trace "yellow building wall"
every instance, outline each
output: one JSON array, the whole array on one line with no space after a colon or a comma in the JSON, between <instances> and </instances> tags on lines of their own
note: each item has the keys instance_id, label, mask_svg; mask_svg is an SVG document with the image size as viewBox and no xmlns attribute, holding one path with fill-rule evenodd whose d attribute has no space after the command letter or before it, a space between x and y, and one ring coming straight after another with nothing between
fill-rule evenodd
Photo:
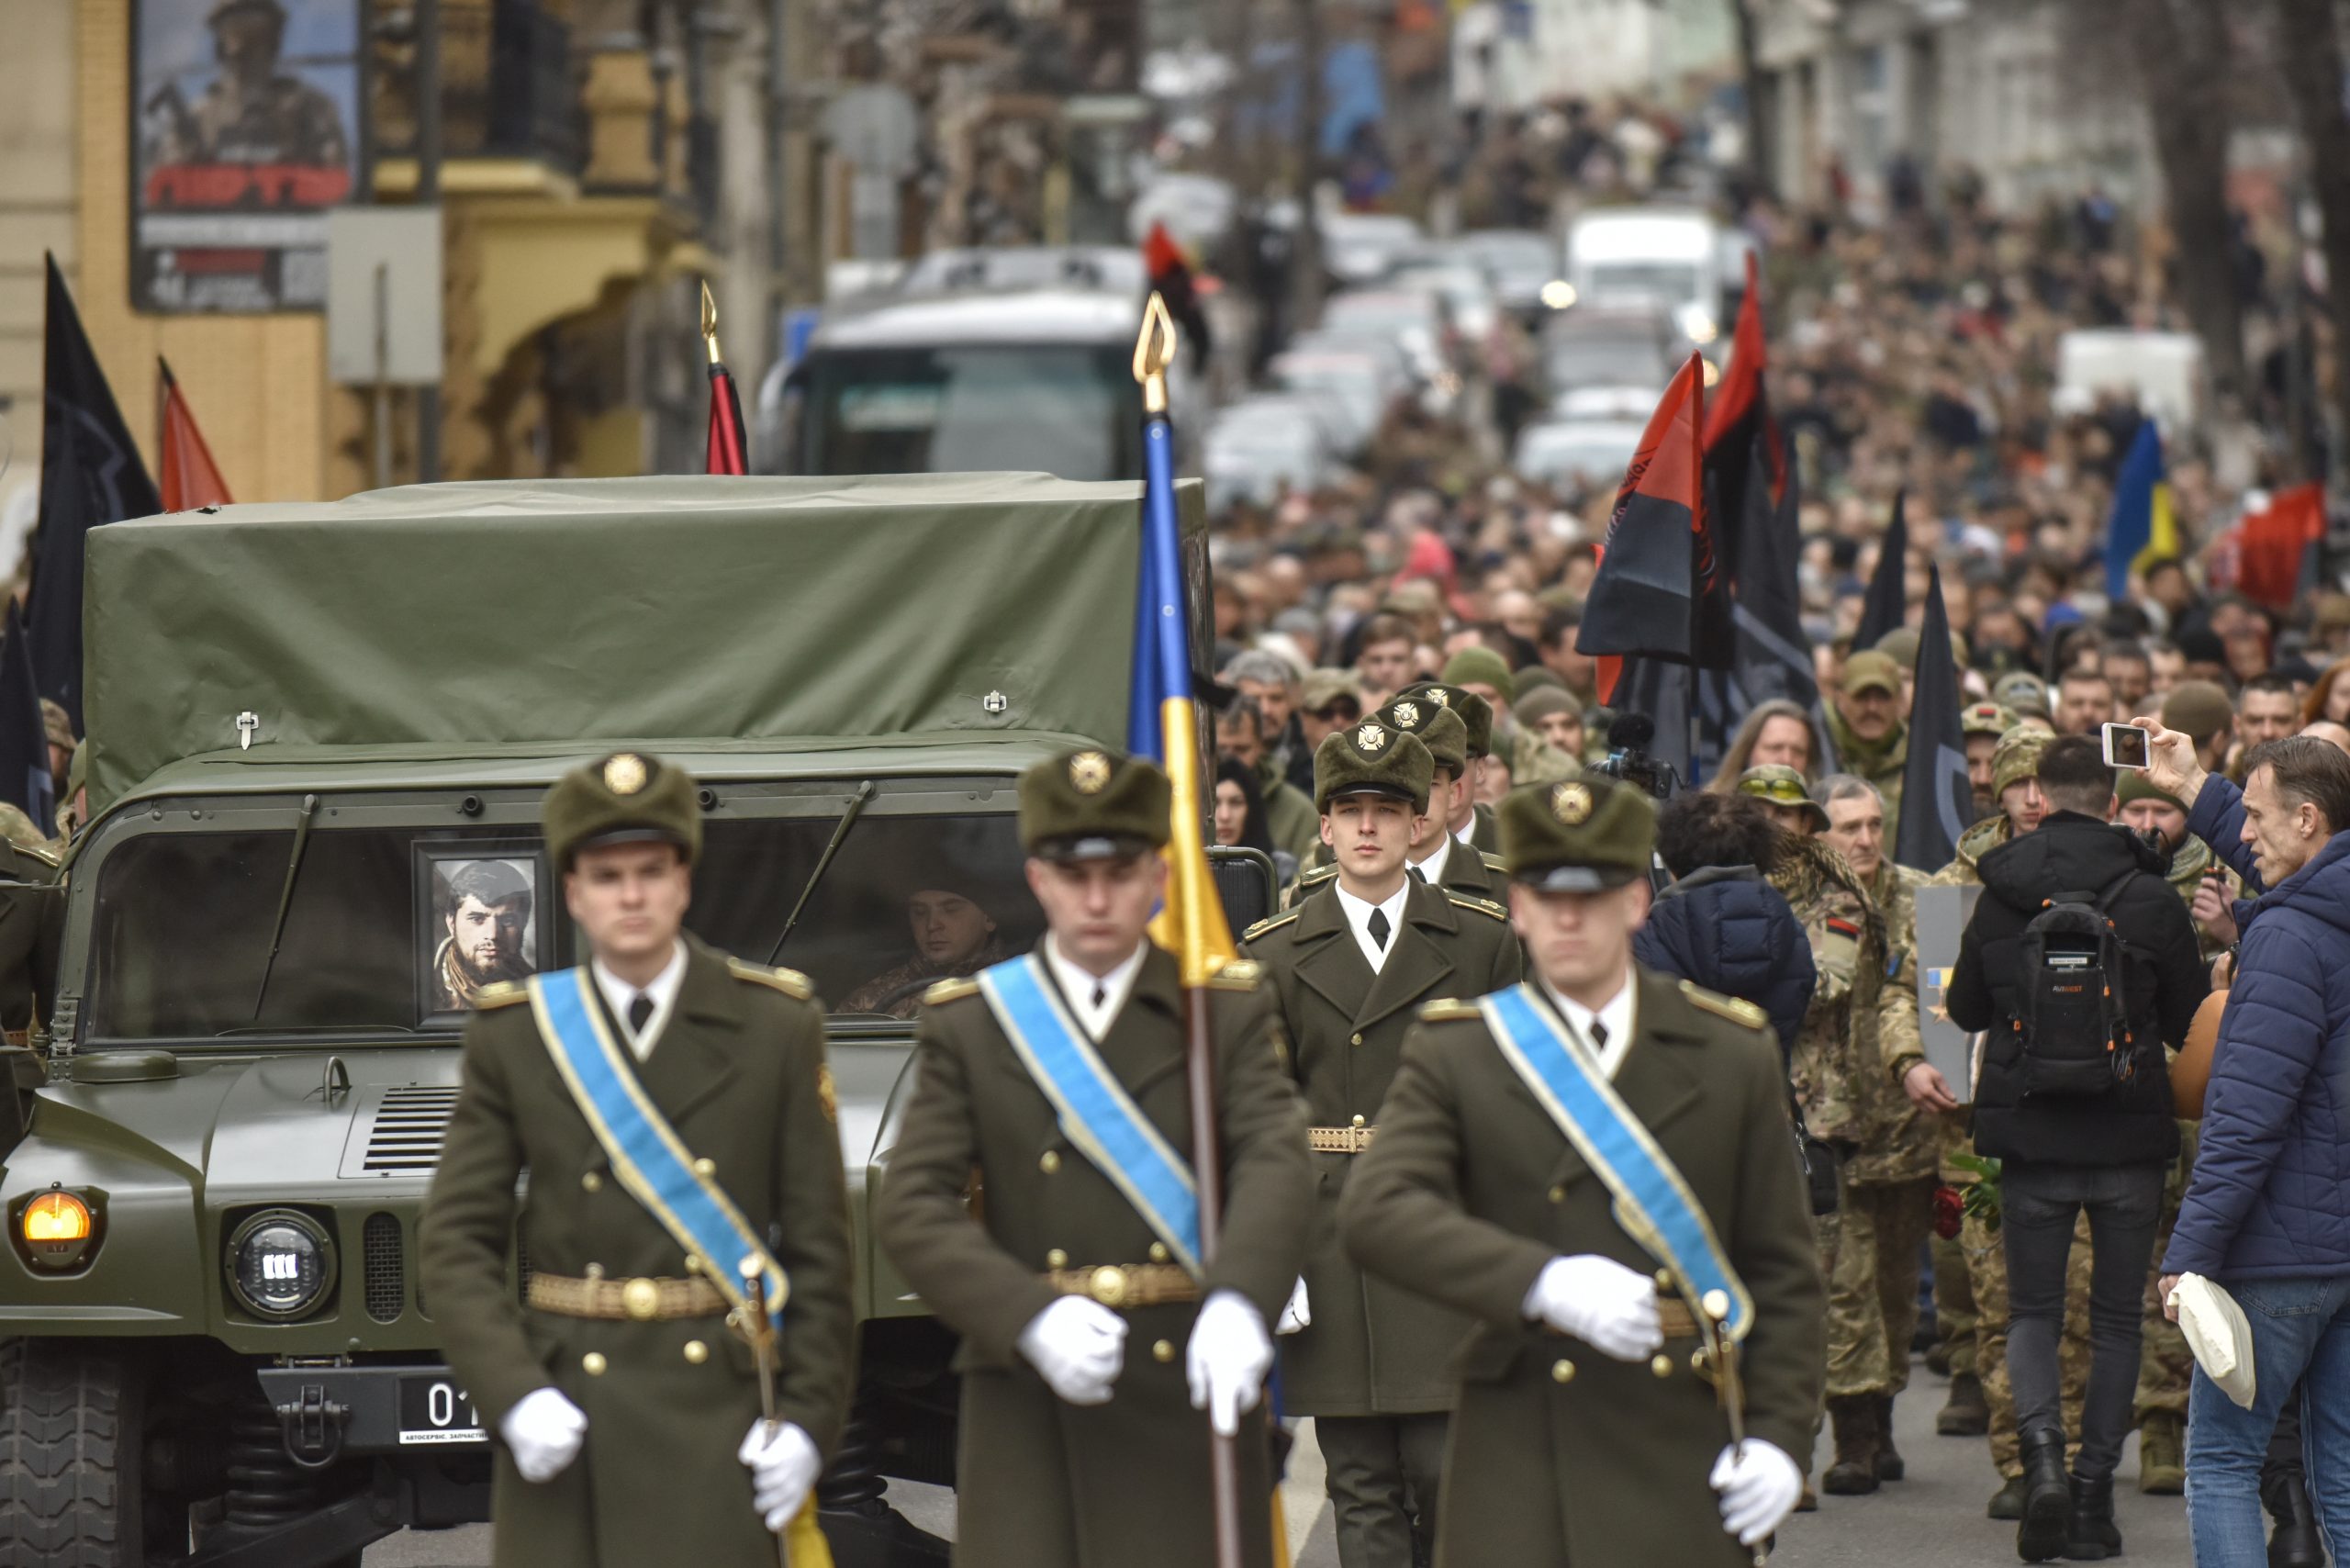
<instances>
[{"instance_id":1,"label":"yellow building wall","mask_svg":"<svg viewBox=\"0 0 2350 1568\"><path fill-rule=\"evenodd\" d=\"M80 154L79 269L73 282L77 306L97 355L152 472L156 461L158 355L168 358L231 493L239 501L327 498L330 403L343 397L327 386L324 316L152 316L131 309L129 276L132 72L130 0L72 0L77 19L78 140Z\"/></svg>"}]
</instances>

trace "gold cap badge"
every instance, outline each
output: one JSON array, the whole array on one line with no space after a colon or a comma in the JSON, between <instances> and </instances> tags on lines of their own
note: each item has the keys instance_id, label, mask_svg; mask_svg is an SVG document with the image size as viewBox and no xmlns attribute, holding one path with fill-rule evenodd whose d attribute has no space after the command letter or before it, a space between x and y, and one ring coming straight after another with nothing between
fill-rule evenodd
<instances>
[{"instance_id":1,"label":"gold cap badge","mask_svg":"<svg viewBox=\"0 0 2350 1568\"><path fill-rule=\"evenodd\" d=\"M1554 787L1551 795L1551 805L1553 812L1560 822L1570 826L1580 825L1591 816L1594 802L1591 791L1587 786L1575 782L1566 782Z\"/></svg>"},{"instance_id":2,"label":"gold cap badge","mask_svg":"<svg viewBox=\"0 0 2350 1568\"><path fill-rule=\"evenodd\" d=\"M1099 751L1085 751L1072 757L1069 764L1070 783L1080 794L1092 795L1100 792L1108 785L1111 775L1111 765L1108 757Z\"/></svg>"},{"instance_id":3,"label":"gold cap badge","mask_svg":"<svg viewBox=\"0 0 2350 1568\"><path fill-rule=\"evenodd\" d=\"M1356 748L1366 753L1375 753L1382 749L1388 739L1386 730L1375 723L1365 723L1355 733Z\"/></svg>"},{"instance_id":4,"label":"gold cap badge","mask_svg":"<svg viewBox=\"0 0 2350 1568\"><path fill-rule=\"evenodd\" d=\"M624 796L632 795L644 788L648 778L648 772L645 761L635 754L617 754L607 761L602 775L605 787L615 795Z\"/></svg>"},{"instance_id":5,"label":"gold cap badge","mask_svg":"<svg viewBox=\"0 0 2350 1568\"><path fill-rule=\"evenodd\" d=\"M1449 707L1449 692L1441 688L1430 688L1426 690L1425 694L1440 707Z\"/></svg>"},{"instance_id":6,"label":"gold cap badge","mask_svg":"<svg viewBox=\"0 0 2350 1568\"><path fill-rule=\"evenodd\" d=\"M1409 701L1398 701L1393 705L1391 711L1396 722L1404 729L1416 730L1420 722L1419 711L1416 703Z\"/></svg>"}]
</instances>

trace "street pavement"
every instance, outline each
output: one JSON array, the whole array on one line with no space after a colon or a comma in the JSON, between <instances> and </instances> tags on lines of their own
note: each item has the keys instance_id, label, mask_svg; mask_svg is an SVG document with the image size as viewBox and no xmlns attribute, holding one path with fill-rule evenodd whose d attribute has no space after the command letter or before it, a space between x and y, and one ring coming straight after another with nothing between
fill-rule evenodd
<instances>
[{"instance_id":1,"label":"street pavement","mask_svg":"<svg viewBox=\"0 0 2350 1568\"><path fill-rule=\"evenodd\" d=\"M1897 1441L1908 1463L1908 1479L1863 1498L1823 1498L1819 1513L1796 1516L1782 1533L1774 1568L1990 1568L2016 1562L2013 1525L1987 1520L1984 1508L1998 1483L1984 1439L1936 1438L1932 1425L1947 1384L1919 1367L1910 1391L1897 1405ZM2118 1520L2125 1540L2126 1562L2139 1568L2188 1568L2192 1561L2182 1498L2144 1496L2137 1491L2135 1439L2126 1450L2117 1489ZM1322 1489L1322 1467L1308 1422L1302 1428L1283 1494L1295 1568L1337 1568L1333 1527ZM489 1562L488 1529L480 1526L464 1530L403 1535L381 1543L365 1553L364 1568L479 1568ZM942 1535L952 1534L953 1495L937 1488L892 1485L891 1497L914 1523ZM1824 1439L1814 1473L1824 1468L1830 1452Z\"/></svg>"}]
</instances>

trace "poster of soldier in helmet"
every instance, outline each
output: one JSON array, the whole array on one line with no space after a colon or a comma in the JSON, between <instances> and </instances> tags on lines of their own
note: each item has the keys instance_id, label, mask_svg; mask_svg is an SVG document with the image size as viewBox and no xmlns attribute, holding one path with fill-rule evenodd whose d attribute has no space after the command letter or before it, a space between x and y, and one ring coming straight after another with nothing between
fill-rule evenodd
<instances>
[{"instance_id":1,"label":"poster of soldier in helmet","mask_svg":"<svg viewBox=\"0 0 2350 1568\"><path fill-rule=\"evenodd\" d=\"M501 853L476 846L420 846L418 963L420 1014L426 1023L446 1021L474 1009L481 990L494 983L520 981L536 971L545 946L538 858L528 852Z\"/></svg>"},{"instance_id":2,"label":"poster of soldier in helmet","mask_svg":"<svg viewBox=\"0 0 2350 1568\"><path fill-rule=\"evenodd\" d=\"M352 196L360 148L359 56L362 0L136 0L134 138L137 152L131 206L134 304L143 311L252 313L324 308L326 209Z\"/></svg>"}]
</instances>

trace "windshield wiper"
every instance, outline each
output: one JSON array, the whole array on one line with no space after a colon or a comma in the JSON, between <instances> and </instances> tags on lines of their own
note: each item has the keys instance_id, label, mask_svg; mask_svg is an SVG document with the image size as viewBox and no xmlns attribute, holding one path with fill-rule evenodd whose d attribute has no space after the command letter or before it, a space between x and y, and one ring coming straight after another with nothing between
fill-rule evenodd
<instances>
[{"instance_id":1,"label":"windshield wiper","mask_svg":"<svg viewBox=\"0 0 2350 1568\"><path fill-rule=\"evenodd\" d=\"M254 1025L217 1030L212 1037L217 1039L259 1035L302 1034L307 1035L391 1034L414 1036L421 1032L404 1025L383 1024L303 1024L289 1025Z\"/></svg>"},{"instance_id":2,"label":"windshield wiper","mask_svg":"<svg viewBox=\"0 0 2350 1568\"><path fill-rule=\"evenodd\" d=\"M877 793L877 785L870 779L862 782L849 801L835 826L807 882L803 887L766 960L768 965L773 966L805 909L812 893L825 873L852 827Z\"/></svg>"},{"instance_id":3,"label":"windshield wiper","mask_svg":"<svg viewBox=\"0 0 2350 1568\"><path fill-rule=\"evenodd\" d=\"M285 925L320 799L314 793L304 796L273 931L273 935L253 1006L252 1018L258 1023L281 946Z\"/></svg>"}]
</instances>

